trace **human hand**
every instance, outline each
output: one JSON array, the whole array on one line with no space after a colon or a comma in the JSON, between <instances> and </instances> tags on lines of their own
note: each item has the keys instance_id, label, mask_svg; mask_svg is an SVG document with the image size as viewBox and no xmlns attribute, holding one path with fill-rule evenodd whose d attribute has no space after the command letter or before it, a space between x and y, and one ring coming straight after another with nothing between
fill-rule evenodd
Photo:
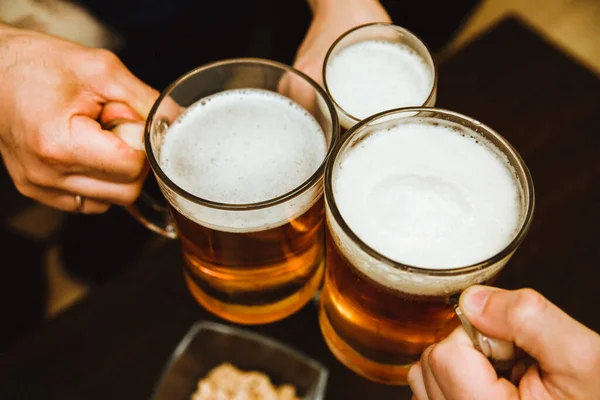
<instances>
[{"instance_id":1,"label":"human hand","mask_svg":"<svg viewBox=\"0 0 600 400\"><path fill-rule=\"evenodd\" d=\"M313 10L313 19L305 38L297 52L294 67L309 76L319 84L323 84L322 70L325 57L330 47L337 38L350 29L360 25L372 22L391 22L390 17L378 0L308 0ZM280 92L289 97L315 115L318 109L324 110L324 105L317 101L314 88L300 77L292 74L286 74L280 84Z\"/></svg>"},{"instance_id":2,"label":"human hand","mask_svg":"<svg viewBox=\"0 0 600 400\"><path fill-rule=\"evenodd\" d=\"M538 293L530 289L511 291L481 286L474 286L463 293L460 299L460 307L471 323L485 335L512 342L538 362L528 367L517 386L498 376L486 358L474 348L470 339L462 327L457 328L451 335L439 343L431 346L424 352L419 363L415 364L409 371L408 380L414 394L413 398L419 400L485 399L490 400L519 399L600 399L600 335L589 329L573 319Z\"/></svg>"},{"instance_id":3,"label":"human hand","mask_svg":"<svg viewBox=\"0 0 600 400\"><path fill-rule=\"evenodd\" d=\"M322 85L322 69L325 56L330 47L337 38L350 29L363 24L374 22L391 22L390 17L378 0L311 0L311 5L313 9L313 19L305 38L297 53L294 66L301 71L305 73Z\"/></svg>"},{"instance_id":4,"label":"human hand","mask_svg":"<svg viewBox=\"0 0 600 400\"><path fill-rule=\"evenodd\" d=\"M133 76L115 55L105 50L88 48L40 33L0 26L0 34L3 40L0 46L0 80L3 90L0 96L0 153L17 189L23 194L47 205L67 211L77 211L74 196L79 195L86 199L82 211L86 213L100 213L106 211L111 203L125 205L133 203L138 196L147 170L144 153L131 147L117 135L102 129L99 120L107 104L123 104L112 109L110 118L144 119L157 96L156 92Z\"/></svg>"}]
</instances>

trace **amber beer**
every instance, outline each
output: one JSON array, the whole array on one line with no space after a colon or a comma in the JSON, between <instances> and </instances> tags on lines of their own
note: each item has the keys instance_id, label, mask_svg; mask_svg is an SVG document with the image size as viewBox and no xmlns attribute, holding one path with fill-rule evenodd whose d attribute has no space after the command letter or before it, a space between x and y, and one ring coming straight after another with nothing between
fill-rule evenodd
<instances>
[{"instance_id":1,"label":"amber beer","mask_svg":"<svg viewBox=\"0 0 600 400\"><path fill-rule=\"evenodd\" d=\"M160 157L161 168L177 186L201 200L178 197L168 198L185 259L185 280L195 299L208 310L221 317L238 323L257 324L275 321L292 314L312 298L322 282L324 266L324 203L322 197L322 177L324 160L330 143L316 119L303 108L288 98L274 92L258 89L234 89L217 93L194 104L169 128L163 140Z\"/></svg>"},{"instance_id":2,"label":"amber beer","mask_svg":"<svg viewBox=\"0 0 600 400\"><path fill-rule=\"evenodd\" d=\"M520 157L504 139L488 128L456 113L435 109L414 108L393 111L358 124L336 147L327 169L325 182L327 225L327 268L319 318L325 340L336 357L352 370L374 381L390 384L405 384L408 370L425 348L447 336L459 323L453 307L461 291L473 284L491 284L522 240L530 223L533 204L533 189L530 176Z\"/></svg>"},{"instance_id":3,"label":"amber beer","mask_svg":"<svg viewBox=\"0 0 600 400\"><path fill-rule=\"evenodd\" d=\"M207 309L223 318L245 324L266 323L281 319L295 312L311 298L322 283L324 254L323 203L321 198L303 214L276 228L252 232L227 232L202 226L173 209L173 215L179 230L184 258L186 262L184 274L187 285L195 299Z\"/></svg>"}]
</instances>

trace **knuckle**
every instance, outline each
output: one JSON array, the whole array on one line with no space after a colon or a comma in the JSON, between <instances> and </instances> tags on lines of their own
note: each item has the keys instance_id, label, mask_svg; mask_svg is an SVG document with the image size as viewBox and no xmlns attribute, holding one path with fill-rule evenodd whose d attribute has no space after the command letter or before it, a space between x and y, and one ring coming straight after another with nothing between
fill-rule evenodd
<instances>
[{"instance_id":1,"label":"knuckle","mask_svg":"<svg viewBox=\"0 0 600 400\"><path fill-rule=\"evenodd\" d=\"M439 371L441 367L445 364L447 358L446 355L446 349L442 342L439 344L434 346L430 351L428 356L428 360L430 368L434 371Z\"/></svg>"},{"instance_id":2,"label":"knuckle","mask_svg":"<svg viewBox=\"0 0 600 400\"><path fill-rule=\"evenodd\" d=\"M96 73L104 73L112 71L120 65L120 61L118 57L112 52L108 50L104 49L93 49L93 54L92 61L91 61L93 69Z\"/></svg>"},{"instance_id":3,"label":"knuckle","mask_svg":"<svg viewBox=\"0 0 600 400\"><path fill-rule=\"evenodd\" d=\"M128 181L139 186L144 182L141 182L146 170L146 166L144 156L134 155L131 157L131 149L127 148L129 149L124 149L124 152L127 152L131 159L127 166L122 171L124 178Z\"/></svg>"},{"instance_id":4,"label":"knuckle","mask_svg":"<svg viewBox=\"0 0 600 400\"><path fill-rule=\"evenodd\" d=\"M141 191L141 185L135 184L136 185L131 185L123 192L122 199L124 205L132 205L130 204L136 203L135 202L139 196Z\"/></svg>"},{"instance_id":5,"label":"knuckle","mask_svg":"<svg viewBox=\"0 0 600 400\"><path fill-rule=\"evenodd\" d=\"M544 312L548 303L546 299L539 293L531 289L521 289L516 292L516 297L514 301L512 309L506 311L509 311L509 321L516 332L521 332L521 327L525 326Z\"/></svg>"},{"instance_id":6,"label":"knuckle","mask_svg":"<svg viewBox=\"0 0 600 400\"><path fill-rule=\"evenodd\" d=\"M131 170L130 176L133 181L137 182L140 186L143 185L143 181L144 181L148 171L148 168L144 158L142 158L135 166L135 168Z\"/></svg>"},{"instance_id":7,"label":"knuckle","mask_svg":"<svg viewBox=\"0 0 600 400\"><path fill-rule=\"evenodd\" d=\"M57 163L61 160L62 152L55 135L50 134L45 130L41 130L32 135L31 142L31 147L34 152L40 159L46 163Z\"/></svg>"},{"instance_id":8,"label":"knuckle","mask_svg":"<svg viewBox=\"0 0 600 400\"><path fill-rule=\"evenodd\" d=\"M426 355L427 351L427 348L426 350L422 352L420 357L419 361L422 365L426 365L427 361Z\"/></svg>"},{"instance_id":9,"label":"knuckle","mask_svg":"<svg viewBox=\"0 0 600 400\"><path fill-rule=\"evenodd\" d=\"M25 177L30 184L42 186L47 182L47 178L45 173L38 168L26 168L23 172Z\"/></svg>"},{"instance_id":10,"label":"knuckle","mask_svg":"<svg viewBox=\"0 0 600 400\"><path fill-rule=\"evenodd\" d=\"M429 356L432 350L435 345L431 345L422 352L420 359L421 364L424 366L430 365L429 364Z\"/></svg>"},{"instance_id":11,"label":"knuckle","mask_svg":"<svg viewBox=\"0 0 600 400\"><path fill-rule=\"evenodd\" d=\"M35 191L32 185L31 185L27 183L19 182L14 184L18 192L22 195L28 198L34 198L34 195Z\"/></svg>"}]
</instances>

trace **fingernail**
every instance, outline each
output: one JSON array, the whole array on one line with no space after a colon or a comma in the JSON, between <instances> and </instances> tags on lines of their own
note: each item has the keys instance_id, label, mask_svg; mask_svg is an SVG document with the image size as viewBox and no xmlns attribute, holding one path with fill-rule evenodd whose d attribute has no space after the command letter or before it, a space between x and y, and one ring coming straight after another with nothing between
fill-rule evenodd
<instances>
[{"instance_id":1,"label":"fingernail","mask_svg":"<svg viewBox=\"0 0 600 400\"><path fill-rule=\"evenodd\" d=\"M467 316L467 317L480 315L483 311L485 305L490 294L494 289L490 287L484 286L472 286L463 292L460 299L460 306L462 310Z\"/></svg>"}]
</instances>

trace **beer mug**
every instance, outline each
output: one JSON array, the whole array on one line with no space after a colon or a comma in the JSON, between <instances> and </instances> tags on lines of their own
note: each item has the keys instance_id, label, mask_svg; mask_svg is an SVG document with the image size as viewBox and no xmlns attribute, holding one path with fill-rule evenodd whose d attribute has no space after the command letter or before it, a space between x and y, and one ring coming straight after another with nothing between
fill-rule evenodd
<instances>
[{"instance_id":1,"label":"beer mug","mask_svg":"<svg viewBox=\"0 0 600 400\"><path fill-rule=\"evenodd\" d=\"M342 129L348 129L361 120L380 112L401 107L420 106L434 107L437 90L437 68L430 52L425 43L407 29L387 23L370 23L353 28L342 35L331 45L326 56L323 67L323 78L324 86L336 107Z\"/></svg>"},{"instance_id":2,"label":"beer mug","mask_svg":"<svg viewBox=\"0 0 600 400\"><path fill-rule=\"evenodd\" d=\"M161 94L147 118L144 136L147 158L169 207L164 207L145 194L129 211L147 227L167 237L179 239L185 261L184 277L191 294L206 309L220 317L240 324L259 324L279 320L295 312L310 300L321 286L324 269L324 223L323 178L325 163L338 136L339 127L334 107L321 87L307 76L291 67L272 61L256 59L233 59L214 63L197 68L180 77ZM312 107L317 101L326 107Z\"/></svg>"},{"instance_id":3,"label":"beer mug","mask_svg":"<svg viewBox=\"0 0 600 400\"><path fill-rule=\"evenodd\" d=\"M534 190L531 176L523 160L509 142L490 128L473 119L451 111L432 108L403 108L377 114L355 125L336 145L326 168L325 185L327 236L327 267L319 314L320 325L328 347L343 364L368 379L387 384L405 384L409 368L429 345L441 340L460 324L455 308L459 294L471 285L492 283L525 238L531 224L534 206Z\"/></svg>"}]
</instances>

